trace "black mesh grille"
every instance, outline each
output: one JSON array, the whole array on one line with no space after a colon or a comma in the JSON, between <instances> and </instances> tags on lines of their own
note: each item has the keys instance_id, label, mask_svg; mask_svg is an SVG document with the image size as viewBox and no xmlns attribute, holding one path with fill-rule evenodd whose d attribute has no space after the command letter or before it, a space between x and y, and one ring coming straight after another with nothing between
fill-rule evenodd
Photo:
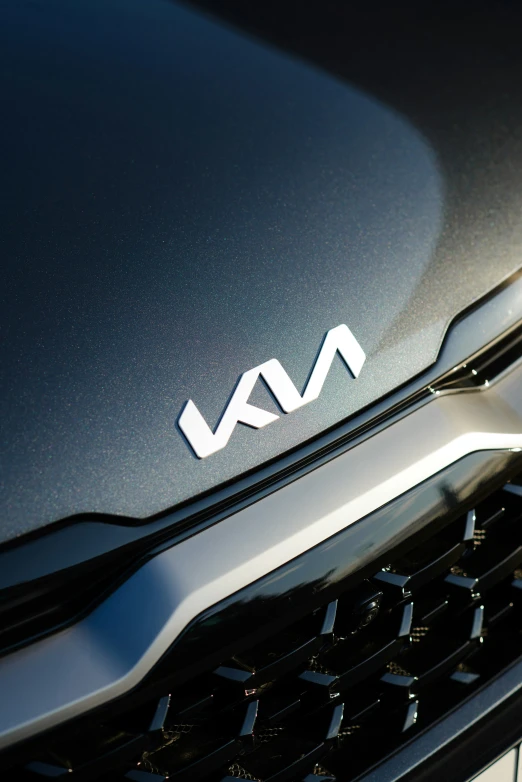
<instances>
[{"instance_id":1,"label":"black mesh grille","mask_svg":"<svg viewBox=\"0 0 522 782\"><path fill-rule=\"evenodd\" d=\"M352 779L441 717L522 654L522 494L516 483L510 483L446 525L434 525L432 535L389 560L389 564L325 604L253 646L221 660L221 664L157 697L119 703L118 715L108 709L58 732L38 747L27 746L17 761L4 768L4 780L18 780L66 776L71 780L129 780L152 782L164 779L214 782L235 779L278 782L309 779Z\"/></svg>"}]
</instances>

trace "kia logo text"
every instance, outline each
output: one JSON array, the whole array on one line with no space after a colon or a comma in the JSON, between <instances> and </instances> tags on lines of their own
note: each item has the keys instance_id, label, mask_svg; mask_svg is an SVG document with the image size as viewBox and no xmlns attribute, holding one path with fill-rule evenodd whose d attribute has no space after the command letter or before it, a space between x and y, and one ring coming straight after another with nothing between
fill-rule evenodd
<instances>
[{"instance_id":1,"label":"kia logo text","mask_svg":"<svg viewBox=\"0 0 522 782\"><path fill-rule=\"evenodd\" d=\"M202 459L224 448L227 444L237 424L242 423L254 428L261 428L277 420L279 416L248 403L249 396L258 380L261 376L272 393L282 411L287 414L317 399L320 394L337 351L354 377L358 376L365 361L365 353L347 326L342 324L327 332L309 378L302 395L298 391L278 359L272 359L242 374L235 390L214 431L210 428L193 401L189 399L185 404L178 421L180 429L197 456Z\"/></svg>"}]
</instances>

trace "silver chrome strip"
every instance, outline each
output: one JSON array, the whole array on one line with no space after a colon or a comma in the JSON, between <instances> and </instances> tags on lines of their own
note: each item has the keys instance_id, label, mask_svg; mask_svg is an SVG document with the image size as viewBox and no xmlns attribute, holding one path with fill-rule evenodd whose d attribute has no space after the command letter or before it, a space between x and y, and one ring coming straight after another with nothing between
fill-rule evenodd
<instances>
[{"instance_id":1,"label":"silver chrome strip","mask_svg":"<svg viewBox=\"0 0 522 782\"><path fill-rule=\"evenodd\" d=\"M0 712L0 748L73 717L122 694L138 684L186 626L204 610L313 547L468 454L481 450L522 448L522 366L518 366L487 390L440 396L342 455L202 532L157 555L138 570L87 617L74 626L0 659L0 690L5 707Z\"/></svg>"}]
</instances>

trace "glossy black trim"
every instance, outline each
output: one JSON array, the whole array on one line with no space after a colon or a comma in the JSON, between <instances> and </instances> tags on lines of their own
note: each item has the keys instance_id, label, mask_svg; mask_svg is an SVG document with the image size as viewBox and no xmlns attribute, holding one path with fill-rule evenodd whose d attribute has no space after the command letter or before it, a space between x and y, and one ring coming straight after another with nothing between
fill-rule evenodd
<instances>
[{"instance_id":1,"label":"glossy black trim","mask_svg":"<svg viewBox=\"0 0 522 782\"><path fill-rule=\"evenodd\" d=\"M434 782L462 782L472 778L519 742L522 735L522 661L518 661L492 680L442 720L408 743L383 762L356 778L353 782Z\"/></svg>"}]
</instances>

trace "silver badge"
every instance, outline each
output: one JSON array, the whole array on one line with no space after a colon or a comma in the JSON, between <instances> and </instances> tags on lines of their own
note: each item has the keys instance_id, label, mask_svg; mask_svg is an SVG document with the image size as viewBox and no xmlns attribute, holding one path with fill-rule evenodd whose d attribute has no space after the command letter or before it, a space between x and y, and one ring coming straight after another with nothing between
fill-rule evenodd
<instances>
[{"instance_id":1,"label":"silver badge","mask_svg":"<svg viewBox=\"0 0 522 782\"><path fill-rule=\"evenodd\" d=\"M254 428L261 428L277 420L279 416L248 403L250 395L259 377L263 378L284 413L289 413L317 399L321 391L337 351L354 377L358 376L365 361L365 353L347 326L342 324L327 332L310 376L301 396L278 359L272 359L242 374L235 390L214 432L210 428L192 400L186 402L178 421L180 428L191 447L199 458L204 458L220 450L226 446L237 424L242 423Z\"/></svg>"}]
</instances>

